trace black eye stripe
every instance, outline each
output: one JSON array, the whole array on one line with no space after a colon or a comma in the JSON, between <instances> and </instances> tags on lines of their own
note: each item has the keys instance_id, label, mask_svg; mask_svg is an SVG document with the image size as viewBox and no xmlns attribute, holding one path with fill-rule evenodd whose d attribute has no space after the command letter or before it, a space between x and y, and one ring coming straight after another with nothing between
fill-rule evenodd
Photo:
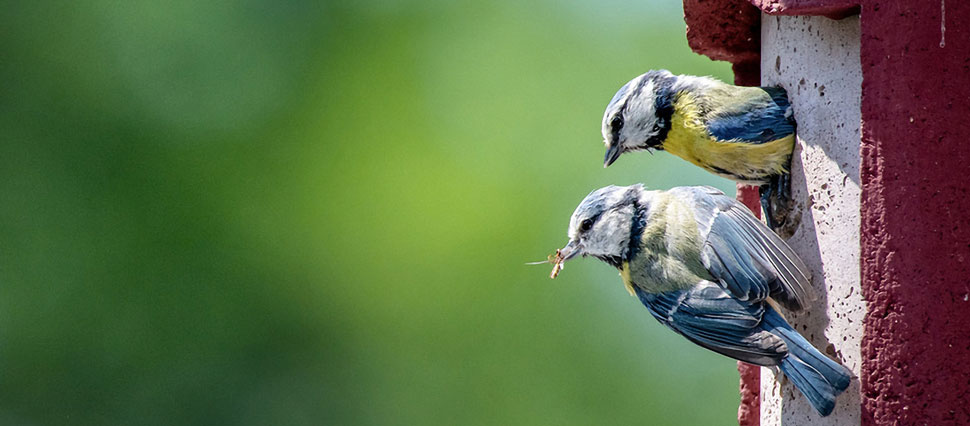
<instances>
[{"instance_id":1,"label":"black eye stripe","mask_svg":"<svg viewBox=\"0 0 970 426\"><path fill-rule=\"evenodd\" d=\"M583 220L580 224L580 231L583 232L587 231L592 228L593 224L595 224L604 212L600 211L589 217Z\"/></svg>"},{"instance_id":2,"label":"black eye stripe","mask_svg":"<svg viewBox=\"0 0 970 426\"><path fill-rule=\"evenodd\" d=\"M618 130L623 127L624 121L621 115L617 114L611 121L611 127L614 131Z\"/></svg>"}]
</instances>

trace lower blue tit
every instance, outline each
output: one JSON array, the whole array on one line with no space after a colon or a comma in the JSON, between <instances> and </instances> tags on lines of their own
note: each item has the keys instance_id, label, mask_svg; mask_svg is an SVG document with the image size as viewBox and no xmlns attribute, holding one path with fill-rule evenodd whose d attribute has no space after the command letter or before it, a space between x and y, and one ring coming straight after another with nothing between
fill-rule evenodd
<instances>
[{"instance_id":1,"label":"lower blue tit","mask_svg":"<svg viewBox=\"0 0 970 426\"><path fill-rule=\"evenodd\" d=\"M637 77L622 86L607 106L602 123L602 132L607 150L604 165L609 166L625 152L643 150L664 150L680 157L710 172L741 183L759 185L768 223L773 228L781 226L790 208L788 176L790 161L795 142L796 125L790 103L784 89L777 87L747 87L730 85L708 77L674 75L665 70L654 70Z\"/></svg>"},{"instance_id":2,"label":"lower blue tit","mask_svg":"<svg viewBox=\"0 0 970 426\"><path fill-rule=\"evenodd\" d=\"M777 366L822 416L830 414L834 407L836 397L849 386L851 374L846 368L822 354L785 321L779 311L781 306L793 311L802 310L816 299L806 267L789 246L759 221L740 203L712 187L679 187L664 191L646 191L641 184L625 187L610 186L596 190L585 198L572 215L568 230L569 243L557 253L557 269L564 262L579 255L595 257L617 268L627 290L638 298L656 320L698 345L735 359L762 366Z\"/></svg>"}]
</instances>

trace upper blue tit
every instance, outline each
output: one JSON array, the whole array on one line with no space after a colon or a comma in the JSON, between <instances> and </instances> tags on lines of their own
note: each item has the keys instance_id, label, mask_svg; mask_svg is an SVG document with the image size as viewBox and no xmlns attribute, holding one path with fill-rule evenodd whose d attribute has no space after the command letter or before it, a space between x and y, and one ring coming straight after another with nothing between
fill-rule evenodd
<instances>
[{"instance_id":1,"label":"upper blue tit","mask_svg":"<svg viewBox=\"0 0 970 426\"><path fill-rule=\"evenodd\" d=\"M708 77L675 75L665 70L653 70L635 78L619 89L606 108L602 123L602 132L607 150L604 165L609 166L624 152L642 150L665 150L713 173L743 183L762 186L763 203L767 213L772 213L772 204L764 204L771 200L781 211L767 215L770 226L784 220L789 202L787 175L795 140L796 125L785 89L774 87L746 87L730 85ZM773 194L777 199L768 200Z\"/></svg>"},{"instance_id":2,"label":"upper blue tit","mask_svg":"<svg viewBox=\"0 0 970 426\"><path fill-rule=\"evenodd\" d=\"M735 359L762 366L778 366L822 416L833 411L836 396L848 387L852 375L847 369L819 352L782 317L775 302L793 311L802 310L816 298L805 266L789 246L759 221L739 202L710 187L680 187L665 191L646 191L641 184L625 187L610 186L596 190L585 198L572 215L568 230L569 243L558 252L557 264L579 255L595 257L618 268L626 289L638 298L658 321L696 344Z\"/></svg>"}]
</instances>

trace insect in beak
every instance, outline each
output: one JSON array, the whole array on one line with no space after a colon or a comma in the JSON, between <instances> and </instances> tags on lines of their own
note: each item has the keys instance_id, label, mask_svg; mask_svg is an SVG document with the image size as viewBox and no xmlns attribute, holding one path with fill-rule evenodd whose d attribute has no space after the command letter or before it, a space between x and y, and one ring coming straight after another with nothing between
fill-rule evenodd
<instances>
[{"instance_id":1,"label":"insect in beak","mask_svg":"<svg viewBox=\"0 0 970 426\"><path fill-rule=\"evenodd\" d=\"M575 241L570 241L566 246L561 249L558 249L555 254L548 256L547 260L527 263L527 265L534 265L550 263L555 264L550 275L550 278L555 279L563 268L565 262L579 254L582 250L581 245Z\"/></svg>"}]
</instances>

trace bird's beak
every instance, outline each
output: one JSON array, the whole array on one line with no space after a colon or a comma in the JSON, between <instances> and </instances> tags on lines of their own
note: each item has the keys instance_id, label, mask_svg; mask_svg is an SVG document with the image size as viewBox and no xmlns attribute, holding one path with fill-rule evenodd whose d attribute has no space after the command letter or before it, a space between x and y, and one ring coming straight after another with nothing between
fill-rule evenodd
<instances>
[{"instance_id":1,"label":"bird's beak","mask_svg":"<svg viewBox=\"0 0 970 426\"><path fill-rule=\"evenodd\" d=\"M582 247L577 241L571 240L564 248L557 250L555 256L550 256L549 261L554 264L553 270L550 274L550 278L555 279L562 270L566 261L574 257L582 251Z\"/></svg>"},{"instance_id":2,"label":"bird's beak","mask_svg":"<svg viewBox=\"0 0 970 426\"><path fill-rule=\"evenodd\" d=\"M566 246L559 250L559 255L564 262L574 257L582 252L582 247L579 242L575 240L571 240Z\"/></svg>"},{"instance_id":3,"label":"bird's beak","mask_svg":"<svg viewBox=\"0 0 970 426\"><path fill-rule=\"evenodd\" d=\"M606 152L604 160L604 168L609 166L618 159L621 153L620 144L615 142L614 144L610 145Z\"/></svg>"}]
</instances>

